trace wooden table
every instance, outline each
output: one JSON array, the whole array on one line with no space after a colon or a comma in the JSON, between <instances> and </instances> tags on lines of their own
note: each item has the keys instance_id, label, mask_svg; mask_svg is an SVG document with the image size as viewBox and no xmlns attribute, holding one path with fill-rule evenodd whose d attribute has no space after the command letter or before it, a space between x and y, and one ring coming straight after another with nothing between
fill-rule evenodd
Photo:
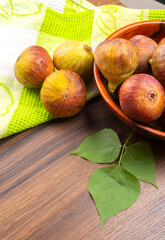
<instances>
[{"instance_id":1,"label":"wooden table","mask_svg":"<svg viewBox=\"0 0 165 240\"><path fill-rule=\"evenodd\" d=\"M111 113L101 97L99 96L89 102L81 113L72 118L52 121L7 138L0 141L0 240L6 239L15 240L23 239L54 240L128 240L165 240L165 232L165 155L164 142L158 141L144 137L138 134L134 134L132 141L146 140L152 147L156 161L156 181L159 187L158 190L148 184L141 182L141 192L140 196L134 205L130 208L107 220L101 229L99 227L100 220L94 203L87 190L88 178L95 169L101 167L99 164L91 163L77 156L68 153L75 150L82 141L88 136L104 128L112 128L118 133L123 143L132 130L127 127ZM107 4L116 4L123 5L117 0L90 0L90 2L96 5Z\"/></svg>"}]
</instances>

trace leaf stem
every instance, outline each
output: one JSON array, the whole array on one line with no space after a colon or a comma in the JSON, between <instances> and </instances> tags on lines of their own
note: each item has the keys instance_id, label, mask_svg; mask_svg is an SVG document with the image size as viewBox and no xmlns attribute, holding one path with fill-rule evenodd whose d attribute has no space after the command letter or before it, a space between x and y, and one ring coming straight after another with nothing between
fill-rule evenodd
<instances>
[{"instance_id":1,"label":"leaf stem","mask_svg":"<svg viewBox=\"0 0 165 240\"><path fill-rule=\"evenodd\" d=\"M118 165L121 165L122 157L124 153L126 146L129 140L133 134L134 133L134 129L128 137L126 141L122 147L122 148L119 160Z\"/></svg>"}]
</instances>

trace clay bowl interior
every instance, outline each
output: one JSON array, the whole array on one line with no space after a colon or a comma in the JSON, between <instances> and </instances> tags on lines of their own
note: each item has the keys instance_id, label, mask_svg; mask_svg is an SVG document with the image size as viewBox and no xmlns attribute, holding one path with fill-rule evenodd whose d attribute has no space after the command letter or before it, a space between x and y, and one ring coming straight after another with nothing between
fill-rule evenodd
<instances>
[{"instance_id":1,"label":"clay bowl interior","mask_svg":"<svg viewBox=\"0 0 165 240\"><path fill-rule=\"evenodd\" d=\"M128 117L121 109L112 94L110 94L107 90L107 82L102 75L99 70L95 62L94 65L94 72L95 80L96 84L101 96L112 112L123 122L128 126L141 134L154 138L160 139L161 140L165 140L165 132L155 129L145 124L137 122ZM119 29L106 38L106 40L120 37L121 38L129 39L134 36L139 34L144 35L153 39L158 43L164 36L165 38L165 21L142 21L144 22L139 22L131 24Z\"/></svg>"}]
</instances>

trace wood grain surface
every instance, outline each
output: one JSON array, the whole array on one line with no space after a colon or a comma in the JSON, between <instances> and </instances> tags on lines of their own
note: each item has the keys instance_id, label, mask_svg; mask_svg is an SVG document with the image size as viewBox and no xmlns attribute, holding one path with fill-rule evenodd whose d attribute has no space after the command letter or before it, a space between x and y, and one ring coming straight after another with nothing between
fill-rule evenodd
<instances>
[{"instance_id":1,"label":"wood grain surface","mask_svg":"<svg viewBox=\"0 0 165 240\"><path fill-rule=\"evenodd\" d=\"M152 186L146 183L141 182L141 192L140 196L134 205L128 209L109 219L105 222L102 228L99 227L100 221L95 205L87 189L88 181L89 177L94 170L104 165L91 163L77 156L68 153L74 151L83 140L86 137L104 128L111 128L116 131L123 143L132 130L127 127L111 113L103 101L99 96L89 102L81 113L74 117L67 119L58 119L38 126L7 138L0 140L0 240L18 240L22 239L35 240L165 240L165 178L164 174L165 170L165 142L156 141L135 133L130 141L147 141L152 148L156 161L156 182L160 189L156 189ZM94 4L121 4L117 1L98 1L90 0Z\"/></svg>"}]
</instances>

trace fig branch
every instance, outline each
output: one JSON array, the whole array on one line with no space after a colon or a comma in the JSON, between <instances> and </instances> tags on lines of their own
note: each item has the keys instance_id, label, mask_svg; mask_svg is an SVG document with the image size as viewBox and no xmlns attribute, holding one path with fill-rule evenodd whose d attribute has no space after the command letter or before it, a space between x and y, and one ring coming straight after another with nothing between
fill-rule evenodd
<instances>
[{"instance_id":1,"label":"fig branch","mask_svg":"<svg viewBox=\"0 0 165 240\"><path fill-rule=\"evenodd\" d=\"M121 165L122 158L125 151L125 149L127 145L128 142L132 136L134 132L133 130L130 135L128 137L121 149L120 157L119 160L118 165Z\"/></svg>"}]
</instances>

